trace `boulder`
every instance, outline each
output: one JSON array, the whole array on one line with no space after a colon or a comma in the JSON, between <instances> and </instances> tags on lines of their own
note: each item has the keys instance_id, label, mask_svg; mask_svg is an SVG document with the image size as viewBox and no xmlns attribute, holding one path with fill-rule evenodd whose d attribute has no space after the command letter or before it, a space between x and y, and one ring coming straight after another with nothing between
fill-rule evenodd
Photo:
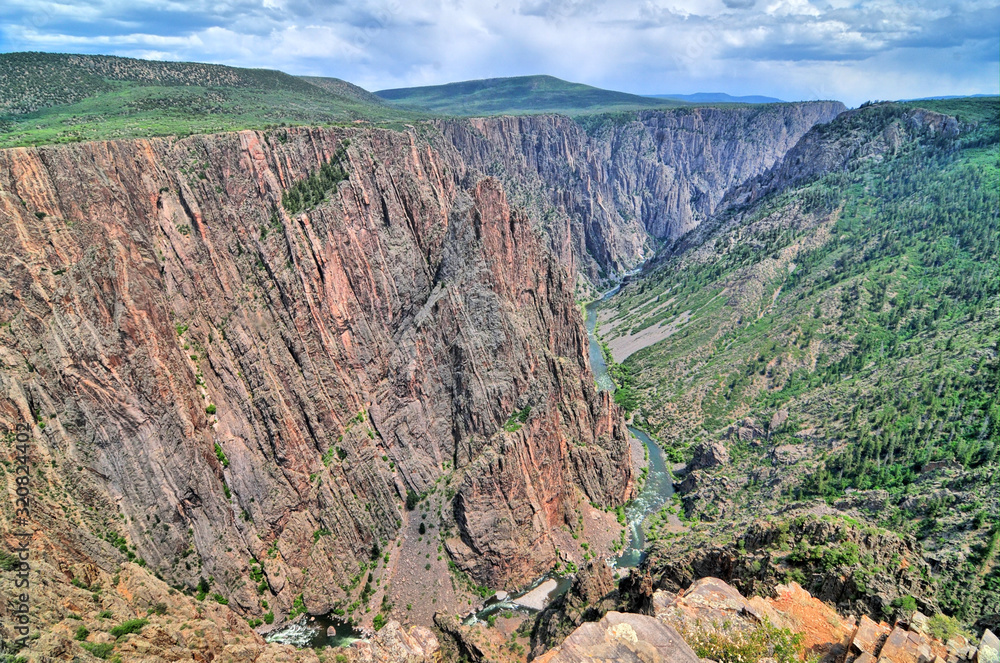
<instances>
[{"instance_id":1,"label":"boulder","mask_svg":"<svg viewBox=\"0 0 1000 663\"><path fill-rule=\"evenodd\" d=\"M559 646L536 659L540 663L578 663L592 661L615 661L627 663L700 663L700 659L675 629L662 621L650 616L612 611L606 614L600 622L591 622L581 625Z\"/></svg>"},{"instance_id":2,"label":"boulder","mask_svg":"<svg viewBox=\"0 0 1000 663\"><path fill-rule=\"evenodd\" d=\"M716 441L712 442L704 442L697 445L694 450L694 456L688 466L688 471L710 468L729 463L730 457L726 448L721 442Z\"/></svg>"},{"instance_id":3,"label":"boulder","mask_svg":"<svg viewBox=\"0 0 1000 663\"><path fill-rule=\"evenodd\" d=\"M789 414L787 408L783 408L777 411L772 417L769 424L769 431L773 432L787 421Z\"/></svg>"},{"instance_id":4,"label":"boulder","mask_svg":"<svg viewBox=\"0 0 1000 663\"><path fill-rule=\"evenodd\" d=\"M876 623L864 614L859 621L857 629L851 642L851 647L854 652L858 654L867 653L872 655L878 652L884 640L890 632L888 625L884 623Z\"/></svg>"},{"instance_id":5,"label":"boulder","mask_svg":"<svg viewBox=\"0 0 1000 663\"><path fill-rule=\"evenodd\" d=\"M978 650L976 659L977 663L997 663L1000 658L1000 639L990 630L986 629L983 634Z\"/></svg>"},{"instance_id":6,"label":"boulder","mask_svg":"<svg viewBox=\"0 0 1000 663\"><path fill-rule=\"evenodd\" d=\"M701 487L701 474L697 470L686 475L683 481L676 485L676 491L682 495L694 492Z\"/></svg>"}]
</instances>

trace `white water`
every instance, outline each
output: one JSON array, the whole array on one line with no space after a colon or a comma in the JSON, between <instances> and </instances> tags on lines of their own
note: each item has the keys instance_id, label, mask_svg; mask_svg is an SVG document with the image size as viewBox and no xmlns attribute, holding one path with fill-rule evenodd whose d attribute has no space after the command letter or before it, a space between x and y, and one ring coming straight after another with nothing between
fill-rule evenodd
<instances>
[{"instance_id":1,"label":"white water","mask_svg":"<svg viewBox=\"0 0 1000 663\"><path fill-rule=\"evenodd\" d=\"M672 473L667 469L663 451L646 433L633 427L629 427L630 433L644 445L648 453L649 463L646 481L640 493L626 508L626 521L630 534L629 544L619 557L613 562L615 567L635 567L642 561L646 542L642 524L648 515L659 510L674 494ZM596 335L597 305L615 294L620 287L616 287L605 293L601 299L588 305L586 325L589 339L589 354L592 369L598 389L604 391L612 391L616 388L608 372L607 365Z\"/></svg>"}]
</instances>

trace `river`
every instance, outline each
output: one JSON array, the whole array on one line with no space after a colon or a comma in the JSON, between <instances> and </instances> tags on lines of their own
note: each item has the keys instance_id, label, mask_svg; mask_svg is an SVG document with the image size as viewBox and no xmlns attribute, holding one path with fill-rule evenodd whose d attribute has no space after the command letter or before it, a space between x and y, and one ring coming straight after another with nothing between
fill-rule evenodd
<instances>
[{"instance_id":1,"label":"river","mask_svg":"<svg viewBox=\"0 0 1000 663\"><path fill-rule=\"evenodd\" d=\"M670 499L674 493L672 473L668 470L663 450L645 432L630 426L628 431L646 447L649 460L647 478L639 494L626 508L626 520L630 533L629 544L620 556L614 561L614 565L619 568L636 567L643 560L646 541L642 524L648 515L661 509ZM615 385L609 374L606 362L596 335L597 305L612 296L618 291L617 287L604 294L601 300L593 302L586 307L587 313L586 324L589 340L589 355L592 369L598 389L604 391L614 391Z\"/></svg>"},{"instance_id":2,"label":"river","mask_svg":"<svg viewBox=\"0 0 1000 663\"><path fill-rule=\"evenodd\" d=\"M659 510L673 495L673 477L667 467L662 449L642 430L629 426L630 433L644 445L648 453L649 462L646 480L639 494L626 508L626 520L630 534L628 546L613 563L616 568L637 567L643 558L646 541L642 525L648 515ZM267 637L268 641L315 647L344 645L361 636L359 632L330 614L309 621L305 619L275 631ZM536 612L536 608L518 603L518 599L537 594L540 589L546 595L540 600L543 606L569 589L571 579L555 574L547 574L538 579L518 595L491 598L478 610L463 620L466 625L487 620L490 615L507 611ZM609 374L606 362L596 335L597 305L615 294L620 288L616 287L603 295L602 299L587 305L586 325L589 341L589 358L598 388L602 391L614 391L615 385ZM327 637L327 628L333 626L337 632L335 636Z\"/></svg>"},{"instance_id":3,"label":"river","mask_svg":"<svg viewBox=\"0 0 1000 663\"><path fill-rule=\"evenodd\" d=\"M315 648L348 646L351 642L363 638L362 633L354 628L349 623L331 614L310 617L303 615L290 624L281 627L265 635L265 641L292 645L298 648L310 647ZM334 634L328 635L332 628Z\"/></svg>"}]
</instances>

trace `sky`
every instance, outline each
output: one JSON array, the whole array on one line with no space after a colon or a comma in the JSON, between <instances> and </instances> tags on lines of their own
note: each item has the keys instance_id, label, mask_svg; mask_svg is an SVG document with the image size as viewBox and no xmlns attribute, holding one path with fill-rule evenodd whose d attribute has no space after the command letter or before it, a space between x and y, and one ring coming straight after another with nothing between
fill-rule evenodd
<instances>
[{"instance_id":1,"label":"sky","mask_svg":"<svg viewBox=\"0 0 1000 663\"><path fill-rule=\"evenodd\" d=\"M549 74L573 81L639 94L714 92L769 95L786 100L838 99L854 107L864 101L997 92L1000 85L1000 0L616 0L514 0L510 1L436 0L2 0L0 7L0 52L33 51L109 54L153 59L182 60L278 69L294 74L336 76L373 90L503 76Z\"/></svg>"}]
</instances>

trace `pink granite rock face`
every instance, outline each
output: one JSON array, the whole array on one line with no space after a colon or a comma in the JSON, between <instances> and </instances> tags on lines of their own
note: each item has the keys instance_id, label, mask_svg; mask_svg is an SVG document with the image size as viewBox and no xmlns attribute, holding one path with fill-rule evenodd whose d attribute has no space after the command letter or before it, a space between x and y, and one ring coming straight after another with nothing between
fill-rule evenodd
<instances>
[{"instance_id":1,"label":"pink granite rock face","mask_svg":"<svg viewBox=\"0 0 1000 663\"><path fill-rule=\"evenodd\" d=\"M176 139L135 140L0 151L0 247L7 263L0 277L0 424L37 420L37 452L51 489L44 523L52 555L87 559L109 570L131 555L176 585L192 588L203 578L238 611L260 616L263 596L280 619L299 595L313 614L356 599L374 547L387 555L414 513L405 509L405 496L451 486L442 523L463 555L459 562L481 584L519 584L555 563L554 530L575 521L576 509L620 505L634 493L626 430L619 408L595 389L586 356L587 340L568 276L524 215L509 206L503 187L494 179L470 177L463 159L453 148L434 149L413 131L281 129ZM289 215L281 195L348 144L343 163L350 176L316 208ZM526 414L517 431L503 429L515 411ZM380 592L400 570L390 558ZM253 564L260 564L260 578L247 581Z\"/></svg>"}]
</instances>

